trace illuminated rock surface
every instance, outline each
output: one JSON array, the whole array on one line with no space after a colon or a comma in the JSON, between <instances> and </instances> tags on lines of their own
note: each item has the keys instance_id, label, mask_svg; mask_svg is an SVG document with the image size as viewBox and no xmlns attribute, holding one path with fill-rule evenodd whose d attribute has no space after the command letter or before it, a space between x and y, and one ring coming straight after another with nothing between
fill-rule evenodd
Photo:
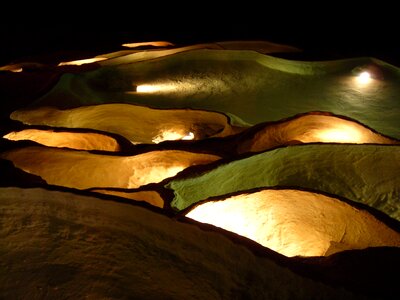
<instances>
[{"instance_id":1,"label":"illuminated rock surface","mask_svg":"<svg viewBox=\"0 0 400 300\"><path fill-rule=\"evenodd\" d=\"M49 107L44 107L32 110L26 110L16 111L11 114L11 118L30 125L45 125L58 127L75 128L86 128L99 130L118 134L128 139L133 143L157 143L166 140L178 140L183 139L188 136L192 139L202 139L210 137L227 136L239 131L241 129L230 126L228 117L219 113L196 110L178 110L174 109L166 110L153 109L141 106L125 104L108 104L106 105L89 106L66 110L60 110ZM193 136L189 136L190 132Z\"/></svg>"},{"instance_id":2,"label":"illuminated rock surface","mask_svg":"<svg viewBox=\"0 0 400 300\"><path fill-rule=\"evenodd\" d=\"M80 150L91 150L114 151L120 151L120 146L116 140L108 136L96 133L59 132L56 132L52 130L27 129L23 130L10 132L2 137L12 141L31 140L43 145L51 147L68 148Z\"/></svg>"},{"instance_id":3,"label":"illuminated rock surface","mask_svg":"<svg viewBox=\"0 0 400 300\"><path fill-rule=\"evenodd\" d=\"M118 61L108 60L99 63L108 64L106 67L78 74L64 74L54 88L34 103L38 106L55 106L66 108L88 105L116 102L139 104L162 108L177 108L188 107L230 113L239 117L249 123L255 124L266 121L278 120L309 111L326 111L354 119L383 134L399 139L400 109L397 101L400 90L400 77L398 68L375 59L359 58L338 61L318 62L305 62L293 61L260 54L252 51L214 50L205 50L201 49L166 55L170 50L162 50L155 52L142 52L121 57ZM358 81L355 72L359 69L371 69L375 71L373 78L369 84L363 84ZM143 85L153 87L153 93L140 93L134 88ZM141 55L140 59L135 56Z\"/></svg>"},{"instance_id":4,"label":"illuminated rock surface","mask_svg":"<svg viewBox=\"0 0 400 300\"><path fill-rule=\"evenodd\" d=\"M255 152L262 151L291 143L315 143L319 142L326 143L350 143L361 144L365 143L388 144L399 144L399 141L394 140L375 133L369 129L356 122L338 117L320 113L313 113L299 116L286 121L267 124L263 127L258 129L253 135L249 134L238 142L238 153Z\"/></svg>"},{"instance_id":5,"label":"illuminated rock surface","mask_svg":"<svg viewBox=\"0 0 400 300\"><path fill-rule=\"evenodd\" d=\"M0 237L1 269L0 276L1 288L0 295L7 299L28 296L33 299L44 298L113 298L157 299L162 298L185 299L195 298L210 299L226 298L301 299L319 298L328 299L359 299L360 295L355 295L339 287L331 287L298 273L284 265L291 261L271 253L260 256L239 243L237 239L228 239L218 232L202 229L194 225L175 221L164 215L141 207L69 193L36 189L2 188L0 194L1 222ZM335 264L325 269L317 268L320 272L336 276L329 270L335 268ZM353 280L357 277L357 270L352 270ZM371 290L374 284L370 284L365 290Z\"/></svg>"},{"instance_id":6,"label":"illuminated rock surface","mask_svg":"<svg viewBox=\"0 0 400 300\"><path fill-rule=\"evenodd\" d=\"M285 190L263 190L201 203L185 215L200 222L208 223L228 230L249 238L275 251L287 256L326 256L340 251L382 246L393 246L400 247L400 233L388 227L367 212L353 207L334 198L315 193L289 189Z\"/></svg>"},{"instance_id":7,"label":"illuminated rock surface","mask_svg":"<svg viewBox=\"0 0 400 300\"><path fill-rule=\"evenodd\" d=\"M137 62L160 58L185 52L204 49L211 50L250 50L265 54L268 53L274 53L297 52L301 51L297 48L285 45L278 44L265 41L222 41L224 42L198 44L181 47L177 47L170 49L147 49L146 51L140 50L126 50L110 53L95 57L94 59L101 57L105 57L110 60L99 63L104 66L115 65ZM123 44L123 46L139 46L139 43L132 44Z\"/></svg>"},{"instance_id":8,"label":"illuminated rock surface","mask_svg":"<svg viewBox=\"0 0 400 300\"><path fill-rule=\"evenodd\" d=\"M261 41L223 42L175 47L171 42L127 43L124 48L92 57L49 58L11 63L1 67L0 144L0 298L151 299L381 299L400 294L397 275L400 266L399 228L400 146L400 72L398 68L373 58L354 58L327 62L295 61L264 54L295 52L296 48ZM184 217L191 208L189 215L206 224Z\"/></svg>"},{"instance_id":9,"label":"illuminated rock surface","mask_svg":"<svg viewBox=\"0 0 400 300\"><path fill-rule=\"evenodd\" d=\"M27 147L3 153L0 157L10 160L17 167L29 173L40 176L49 184L51 184L81 189L96 187L114 187L135 188L146 184L158 182L175 175L187 167L198 164L205 164L217 160L217 156L179 151L158 151L150 152L129 157L94 154L82 151L78 151L41 147Z\"/></svg>"},{"instance_id":10,"label":"illuminated rock surface","mask_svg":"<svg viewBox=\"0 0 400 300\"><path fill-rule=\"evenodd\" d=\"M396 146L352 145L306 145L287 147L260 153L247 158L237 160L214 168L203 174L172 180L166 187L173 189L175 196L171 206L182 209L196 202L210 197L258 187L271 186L284 186L308 188L338 195L354 201L361 202L382 211L396 219L400 219L398 202L400 195L400 148Z\"/></svg>"}]
</instances>

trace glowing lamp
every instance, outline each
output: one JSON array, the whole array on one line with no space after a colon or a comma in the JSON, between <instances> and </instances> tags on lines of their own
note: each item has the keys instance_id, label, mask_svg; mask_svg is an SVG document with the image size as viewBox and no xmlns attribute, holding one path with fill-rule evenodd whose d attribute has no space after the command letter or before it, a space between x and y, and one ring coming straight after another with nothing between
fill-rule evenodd
<instances>
[{"instance_id":1,"label":"glowing lamp","mask_svg":"<svg viewBox=\"0 0 400 300\"><path fill-rule=\"evenodd\" d=\"M157 87L150 85L140 85L136 87L136 91L139 93L148 93L157 92L159 89Z\"/></svg>"},{"instance_id":2,"label":"glowing lamp","mask_svg":"<svg viewBox=\"0 0 400 300\"><path fill-rule=\"evenodd\" d=\"M158 135L152 139L152 142L155 143L159 143L164 141L183 140L193 140L194 138L194 133L192 132L190 132L186 135L183 134L177 131L171 130L167 130L163 131Z\"/></svg>"},{"instance_id":3,"label":"glowing lamp","mask_svg":"<svg viewBox=\"0 0 400 300\"><path fill-rule=\"evenodd\" d=\"M182 137L182 140L193 140L194 138L194 133L193 132L189 132L186 136Z\"/></svg>"},{"instance_id":4,"label":"glowing lamp","mask_svg":"<svg viewBox=\"0 0 400 300\"><path fill-rule=\"evenodd\" d=\"M176 88L176 86L172 84L168 84L162 83L164 84L144 84L136 86L136 92L139 93L162 93L174 91Z\"/></svg>"},{"instance_id":5,"label":"glowing lamp","mask_svg":"<svg viewBox=\"0 0 400 300\"><path fill-rule=\"evenodd\" d=\"M357 81L361 84L367 84L371 81L372 77L371 79L371 74L369 72L365 71L361 72L357 77Z\"/></svg>"}]
</instances>

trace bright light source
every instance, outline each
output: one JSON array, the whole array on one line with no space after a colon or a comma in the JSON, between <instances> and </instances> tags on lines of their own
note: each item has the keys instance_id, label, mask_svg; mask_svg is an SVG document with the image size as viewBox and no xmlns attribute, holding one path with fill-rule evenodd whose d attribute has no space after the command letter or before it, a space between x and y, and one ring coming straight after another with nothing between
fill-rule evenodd
<instances>
[{"instance_id":1,"label":"bright light source","mask_svg":"<svg viewBox=\"0 0 400 300\"><path fill-rule=\"evenodd\" d=\"M170 92L176 90L176 85L172 84L144 84L142 85L138 85L136 88L136 92L139 93L161 93Z\"/></svg>"},{"instance_id":2,"label":"bright light source","mask_svg":"<svg viewBox=\"0 0 400 300\"><path fill-rule=\"evenodd\" d=\"M318 141L323 142L349 143L361 143L368 142L368 137L364 136L362 131L356 129L356 127L341 125L340 127L339 125L328 129L322 129L314 132L314 136Z\"/></svg>"},{"instance_id":3,"label":"bright light source","mask_svg":"<svg viewBox=\"0 0 400 300\"><path fill-rule=\"evenodd\" d=\"M148 85L139 85L138 87L137 85L136 91L139 93L151 93L160 91L160 88L158 86Z\"/></svg>"},{"instance_id":4,"label":"bright light source","mask_svg":"<svg viewBox=\"0 0 400 300\"><path fill-rule=\"evenodd\" d=\"M357 81L362 84L366 84L370 82L371 80L371 74L369 72L365 71L361 72L357 77Z\"/></svg>"},{"instance_id":5,"label":"bright light source","mask_svg":"<svg viewBox=\"0 0 400 300\"><path fill-rule=\"evenodd\" d=\"M180 97L191 95L194 93L202 93L207 91L216 89L222 92L227 88L225 83L221 80L213 79L195 78L174 78L168 79L164 81L150 82L144 82L140 83L136 82L132 82L132 89L124 93L131 94L175 94L175 96Z\"/></svg>"},{"instance_id":6,"label":"bright light source","mask_svg":"<svg viewBox=\"0 0 400 300\"><path fill-rule=\"evenodd\" d=\"M193 132L189 132L186 136L182 137L182 140L193 140L194 138L194 133Z\"/></svg>"},{"instance_id":7,"label":"bright light source","mask_svg":"<svg viewBox=\"0 0 400 300\"><path fill-rule=\"evenodd\" d=\"M157 144L164 141L171 140L179 140L182 138L182 134L179 133L171 130L172 131L168 130L167 131L163 131L163 132L152 139L152 142Z\"/></svg>"},{"instance_id":8,"label":"bright light source","mask_svg":"<svg viewBox=\"0 0 400 300\"><path fill-rule=\"evenodd\" d=\"M105 57L93 57L95 58L91 58L79 60L65 62L61 62L57 65L60 66L71 65L75 65L79 66L85 64L94 63L92 62L102 61L108 59Z\"/></svg>"},{"instance_id":9,"label":"bright light source","mask_svg":"<svg viewBox=\"0 0 400 300\"><path fill-rule=\"evenodd\" d=\"M159 143L164 141L181 140L193 140L194 138L194 133L190 132L186 135L177 131L171 130L165 130L155 137L152 140L153 143Z\"/></svg>"}]
</instances>

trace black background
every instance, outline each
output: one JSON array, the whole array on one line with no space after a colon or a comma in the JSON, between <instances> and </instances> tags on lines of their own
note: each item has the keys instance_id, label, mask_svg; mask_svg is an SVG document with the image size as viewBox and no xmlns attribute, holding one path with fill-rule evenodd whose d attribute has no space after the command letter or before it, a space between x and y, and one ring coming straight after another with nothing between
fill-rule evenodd
<instances>
[{"instance_id":1,"label":"black background","mask_svg":"<svg viewBox=\"0 0 400 300\"><path fill-rule=\"evenodd\" d=\"M228 40L264 40L296 46L306 51L302 59L311 60L331 59L362 56L372 56L400 66L398 39L400 26L396 15L397 9L383 4L353 3L342 4L338 3L331 4L324 2L319 5L299 3L295 5L291 3L255 2L250 1L222 3L215 2L183 2L174 5L170 3L116 2L105 2L82 8L82 3L58 2L52 7L45 6L20 9L17 5L4 10L0 28L0 63L4 64L9 62L47 54L84 52L96 54L115 50L121 43L157 40L167 40L179 45Z\"/></svg>"}]
</instances>

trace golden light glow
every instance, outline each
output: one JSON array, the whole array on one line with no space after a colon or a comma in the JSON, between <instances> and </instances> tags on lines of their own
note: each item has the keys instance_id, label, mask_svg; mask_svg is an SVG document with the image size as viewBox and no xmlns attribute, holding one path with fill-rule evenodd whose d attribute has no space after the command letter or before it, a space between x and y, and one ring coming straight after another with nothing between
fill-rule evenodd
<instances>
[{"instance_id":1,"label":"golden light glow","mask_svg":"<svg viewBox=\"0 0 400 300\"><path fill-rule=\"evenodd\" d=\"M3 136L3 138L14 141L27 140L31 140L43 145L51 147L68 148L80 150L91 150L114 151L119 151L120 147L117 141L113 138L103 134L95 133L69 132L55 132L52 130L26 129L24 130L11 132Z\"/></svg>"},{"instance_id":2,"label":"golden light glow","mask_svg":"<svg viewBox=\"0 0 400 300\"><path fill-rule=\"evenodd\" d=\"M379 135L366 127L356 122L338 117L328 115L312 114L308 114L281 123L277 123L269 125L255 134L254 137L244 142L238 146L239 153L250 152L255 152L273 148L287 143L291 141L297 141L303 143L323 142L326 143L356 143L397 144L398 142L389 138Z\"/></svg>"},{"instance_id":3,"label":"golden light glow","mask_svg":"<svg viewBox=\"0 0 400 300\"><path fill-rule=\"evenodd\" d=\"M321 142L326 142L347 143L362 143L365 141L365 137L362 133L362 131L357 130L355 126L350 126L342 125L337 128L329 129L316 130L314 134L316 139Z\"/></svg>"},{"instance_id":4,"label":"golden light glow","mask_svg":"<svg viewBox=\"0 0 400 300\"><path fill-rule=\"evenodd\" d=\"M194 138L194 134L193 132L189 132L189 133L181 138L183 140L193 140Z\"/></svg>"},{"instance_id":5,"label":"golden light glow","mask_svg":"<svg viewBox=\"0 0 400 300\"><path fill-rule=\"evenodd\" d=\"M361 72L357 77L357 82L361 84L367 84L372 80L371 75L369 72L365 71Z\"/></svg>"},{"instance_id":6,"label":"golden light glow","mask_svg":"<svg viewBox=\"0 0 400 300\"><path fill-rule=\"evenodd\" d=\"M221 137L234 134L244 129L242 128L230 125L226 116L220 113L208 111L185 109L154 109L143 106L119 103L84 106L76 108L63 110L51 107L44 107L15 111L11 114L11 118L30 125L42 125L67 128L88 128L118 134L126 138L134 144L160 142L164 140L195 139L203 139L211 137Z\"/></svg>"},{"instance_id":7,"label":"golden light glow","mask_svg":"<svg viewBox=\"0 0 400 300\"><path fill-rule=\"evenodd\" d=\"M12 72L18 73L23 71L23 68L19 67L20 68L12 68L8 70Z\"/></svg>"},{"instance_id":8,"label":"golden light glow","mask_svg":"<svg viewBox=\"0 0 400 300\"><path fill-rule=\"evenodd\" d=\"M92 58L84 59L72 61L65 62L61 62L57 65L59 66L74 65L75 65L79 66L84 64L88 64L100 61L106 60L109 58L103 57L94 57Z\"/></svg>"},{"instance_id":9,"label":"golden light glow","mask_svg":"<svg viewBox=\"0 0 400 300\"><path fill-rule=\"evenodd\" d=\"M80 151L52 148L41 146L31 146L0 153L0 157L12 161L15 166L29 173L37 175L44 179L47 183L57 185L80 189L95 188L135 188L152 183L157 183L169 177L175 176L179 172L193 165L206 164L220 159L220 156L176 150L152 151L132 156L123 156L96 154Z\"/></svg>"},{"instance_id":10,"label":"golden light glow","mask_svg":"<svg viewBox=\"0 0 400 300\"><path fill-rule=\"evenodd\" d=\"M23 70L23 68L19 65L21 64L10 64L12 65L8 65L1 67L0 66L0 71L4 71L17 72L22 72Z\"/></svg>"},{"instance_id":11,"label":"golden light glow","mask_svg":"<svg viewBox=\"0 0 400 300\"><path fill-rule=\"evenodd\" d=\"M130 48L135 48L144 46L148 46L161 47L173 46L175 45L171 43L166 41L152 41L150 42L146 42L132 43L128 43L122 44L122 46Z\"/></svg>"},{"instance_id":12,"label":"golden light glow","mask_svg":"<svg viewBox=\"0 0 400 300\"><path fill-rule=\"evenodd\" d=\"M136 92L139 93L162 93L174 91L176 88L176 86L172 84L145 84L141 85L138 85L136 88Z\"/></svg>"},{"instance_id":13,"label":"golden light glow","mask_svg":"<svg viewBox=\"0 0 400 300\"><path fill-rule=\"evenodd\" d=\"M365 211L359 210L337 199L314 193L296 190L266 190L229 197L219 201L211 201L202 203L185 215L200 222L211 224L239 234L255 241L262 245L287 256L319 256L328 255L348 249L360 249L377 246L400 246L400 234L394 231Z\"/></svg>"},{"instance_id":14,"label":"golden light glow","mask_svg":"<svg viewBox=\"0 0 400 300\"><path fill-rule=\"evenodd\" d=\"M173 130L163 130L159 135L155 136L152 140L152 142L157 144L164 141L183 140L193 140L194 138L194 134L191 132L189 132L186 136L185 133L184 133Z\"/></svg>"},{"instance_id":15,"label":"golden light glow","mask_svg":"<svg viewBox=\"0 0 400 300\"><path fill-rule=\"evenodd\" d=\"M185 78L185 80L172 78L172 79L160 81L161 82L152 82L144 83L132 82L134 89L131 91L126 91L127 94L146 93L174 93L178 97L182 97L196 92L200 93L207 88L213 88L222 90L222 89L226 88L222 80L207 80L203 78Z\"/></svg>"}]
</instances>

